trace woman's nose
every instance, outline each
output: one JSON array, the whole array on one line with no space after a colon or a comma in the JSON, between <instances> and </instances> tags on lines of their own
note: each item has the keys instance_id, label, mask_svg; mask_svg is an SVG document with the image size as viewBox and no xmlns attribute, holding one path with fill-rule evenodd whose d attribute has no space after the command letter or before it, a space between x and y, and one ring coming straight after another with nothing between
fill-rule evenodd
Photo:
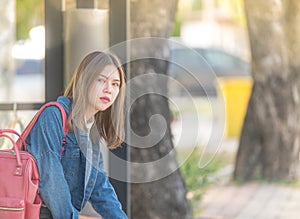
<instances>
[{"instance_id":1,"label":"woman's nose","mask_svg":"<svg viewBox=\"0 0 300 219\"><path fill-rule=\"evenodd\" d=\"M107 93L111 93L112 91L112 85L108 82L106 82L104 86L104 92Z\"/></svg>"}]
</instances>

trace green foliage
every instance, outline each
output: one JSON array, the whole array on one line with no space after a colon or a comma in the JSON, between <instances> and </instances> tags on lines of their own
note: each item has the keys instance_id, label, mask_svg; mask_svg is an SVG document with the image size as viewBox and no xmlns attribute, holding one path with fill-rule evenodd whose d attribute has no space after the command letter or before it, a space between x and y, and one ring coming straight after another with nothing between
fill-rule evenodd
<instances>
[{"instance_id":1,"label":"green foliage","mask_svg":"<svg viewBox=\"0 0 300 219\"><path fill-rule=\"evenodd\" d=\"M195 149L191 154L189 158L183 164L180 168L182 174L186 184L188 192L188 198L195 213L196 210L196 205L201 199L205 191L208 187L214 183L210 178L215 175L221 168L225 166L229 163L232 162L229 157L225 154L217 154L205 167L201 168L199 166L201 155L202 157L200 149ZM180 158L180 154L185 154L184 152L178 151L179 156L178 159L179 160L183 158ZM211 158L211 155L205 155L201 158L204 159L207 157Z\"/></svg>"},{"instance_id":2,"label":"green foliage","mask_svg":"<svg viewBox=\"0 0 300 219\"><path fill-rule=\"evenodd\" d=\"M175 21L175 25L173 31L172 36L177 37L179 37L181 33L181 28L182 20L177 14Z\"/></svg>"},{"instance_id":3,"label":"green foliage","mask_svg":"<svg viewBox=\"0 0 300 219\"><path fill-rule=\"evenodd\" d=\"M197 11L202 9L203 5L202 0L193 0L192 7L192 11Z\"/></svg>"},{"instance_id":4,"label":"green foliage","mask_svg":"<svg viewBox=\"0 0 300 219\"><path fill-rule=\"evenodd\" d=\"M16 3L16 19L17 31L16 29L17 35L17 40L23 39L27 39L28 38L30 29L34 27L34 26L41 25L45 22L43 22L44 6L44 1L42 0L17 0Z\"/></svg>"}]
</instances>

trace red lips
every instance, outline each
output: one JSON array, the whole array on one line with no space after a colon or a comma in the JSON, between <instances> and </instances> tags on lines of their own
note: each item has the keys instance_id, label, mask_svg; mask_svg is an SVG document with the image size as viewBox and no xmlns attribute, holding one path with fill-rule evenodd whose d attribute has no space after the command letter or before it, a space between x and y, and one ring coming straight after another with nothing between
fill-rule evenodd
<instances>
[{"instance_id":1,"label":"red lips","mask_svg":"<svg viewBox=\"0 0 300 219\"><path fill-rule=\"evenodd\" d=\"M102 100L104 102L110 102L110 98L108 97L101 97L100 100Z\"/></svg>"}]
</instances>

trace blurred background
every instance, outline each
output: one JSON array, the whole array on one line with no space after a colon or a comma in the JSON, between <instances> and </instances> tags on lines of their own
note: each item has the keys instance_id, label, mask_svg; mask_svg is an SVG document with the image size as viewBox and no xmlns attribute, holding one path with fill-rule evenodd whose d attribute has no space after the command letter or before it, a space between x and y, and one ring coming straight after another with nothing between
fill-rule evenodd
<instances>
[{"instance_id":1,"label":"blurred background","mask_svg":"<svg viewBox=\"0 0 300 219\"><path fill-rule=\"evenodd\" d=\"M213 102L218 89L222 89L229 105L234 104L230 99L234 99L234 91L230 92L231 86L235 90L240 89L239 94L247 99L251 85L250 54L248 37L243 5L243 1L205 1L188 0L179 1L176 16L176 21L173 33L170 39L178 42L180 46L170 42L171 47L169 74L181 83L194 97L209 96ZM45 95L45 85L44 68L45 46L44 7L44 2L40 0L24 1L3 1L2 6L3 15L2 24L3 46L1 50L3 67L1 81L2 85L1 102L43 102ZM177 60L184 62L189 71L195 72L201 81L201 86L191 78L187 71L176 65ZM228 135L236 136L240 128L238 121L231 120L233 128L228 120ZM172 93L180 97L183 91L174 85L170 87ZM108 1L98 1L97 7L108 8ZM215 75L221 80L218 88L211 74ZM74 3L70 0L65 6L73 9ZM245 109L245 104L241 103L240 107Z\"/></svg>"}]
</instances>

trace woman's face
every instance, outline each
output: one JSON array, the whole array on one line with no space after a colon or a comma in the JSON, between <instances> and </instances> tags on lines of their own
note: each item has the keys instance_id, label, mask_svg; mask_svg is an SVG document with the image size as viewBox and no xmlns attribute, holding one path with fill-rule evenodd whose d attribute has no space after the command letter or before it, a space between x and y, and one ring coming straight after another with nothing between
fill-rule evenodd
<instances>
[{"instance_id":1,"label":"woman's face","mask_svg":"<svg viewBox=\"0 0 300 219\"><path fill-rule=\"evenodd\" d=\"M89 93L88 98L89 98L88 113L89 115L86 116L91 116L98 112L99 111L103 111L110 107L114 102L118 95L120 88L121 81L120 78L119 73L117 69L114 65L107 65L99 74L95 79L91 85L89 89Z\"/></svg>"}]
</instances>

